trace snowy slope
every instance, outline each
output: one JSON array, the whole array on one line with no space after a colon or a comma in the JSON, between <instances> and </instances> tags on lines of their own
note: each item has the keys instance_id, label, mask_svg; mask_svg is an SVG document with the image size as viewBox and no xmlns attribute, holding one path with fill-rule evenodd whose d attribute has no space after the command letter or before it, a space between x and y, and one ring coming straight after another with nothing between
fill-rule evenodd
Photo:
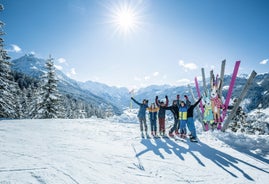
<instances>
[{"instance_id":1,"label":"snowy slope","mask_svg":"<svg viewBox=\"0 0 269 184\"><path fill-rule=\"evenodd\" d=\"M70 184L103 183L115 184L124 183L132 184L143 183L149 184L164 183L254 183L266 183L269 178L269 136L251 136L236 135L228 133L212 132L205 133L198 129L199 143L183 142L170 139L140 139L139 130L135 115L129 111L121 116L105 120L98 119L70 120L0 120L0 183L66 183Z\"/></svg>"}]
</instances>

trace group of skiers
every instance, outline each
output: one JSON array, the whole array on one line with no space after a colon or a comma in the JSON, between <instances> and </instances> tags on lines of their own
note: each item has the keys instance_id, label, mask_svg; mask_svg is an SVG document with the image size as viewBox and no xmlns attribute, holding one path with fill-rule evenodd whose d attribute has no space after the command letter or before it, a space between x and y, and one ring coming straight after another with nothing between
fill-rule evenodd
<instances>
[{"instance_id":1,"label":"group of skiers","mask_svg":"<svg viewBox=\"0 0 269 184\"><path fill-rule=\"evenodd\" d=\"M131 98L134 102L140 106L137 117L139 118L141 135L143 138L144 136L143 130L148 138L148 132L146 116L146 113L148 110L151 130L151 135L154 137L158 137L157 132L157 117L158 115L159 129L159 136L167 137L165 130L165 118L166 110L170 110L172 112L174 119L174 123L168 134L171 137L175 137L175 135L181 138L185 139L187 136L187 126L190 132L190 141L197 141L196 129L194 124L193 113L194 108L196 107L201 100L201 98L197 99L199 100L193 104L190 102L187 95L184 95L185 101L180 99L180 95L177 95L171 106L168 106L169 103L168 96L165 96L165 102L161 100L156 95L155 102L148 106L148 100L144 99L141 103L136 100L132 97Z\"/></svg>"}]
</instances>

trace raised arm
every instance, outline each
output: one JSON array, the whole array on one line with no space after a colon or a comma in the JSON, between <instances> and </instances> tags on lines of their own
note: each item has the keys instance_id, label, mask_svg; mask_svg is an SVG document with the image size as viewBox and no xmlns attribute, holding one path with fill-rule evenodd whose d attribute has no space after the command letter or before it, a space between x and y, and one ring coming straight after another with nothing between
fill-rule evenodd
<instances>
[{"instance_id":1,"label":"raised arm","mask_svg":"<svg viewBox=\"0 0 269 184\"><path fill-rule=\"evenodd\" d=\"M181 95L177 94L177 106L180 107L180 96Z\"/></svg>"},{"instance_id":2,"label":"raised arm","mask_svg":"<svg viewBox=\"0 0 269 184\"><path fill-rule=\"evenodd\" d=\"M168 96L166 94L165 99L166 97L166 102L165 107L167 107L169 103Z\"/></svg>"},{"instance_id":3,"label":"raised arm","mask_svg":"<svg viewBox=\"0 0 269 184\"><path fill-rule=\"evenodd\" d=\"M196 107L201 100L202 98L201 96L193 106Z\"/></svg>"},{"instance_id":4,"label":"raised arm","mask_svg":"<svg viewBox=\"0 0 269 184\"><path fill-rule=\"evenodd\" d=\"M131 98L134 102L140 106L143 104L141 103L140 103L132 97Z\"/></svg>"},{"instance_id":5,"label":"raised arm","mask_svg":"<svg viewBox=\"0 0 269 184\"><path fill-rule=\"evenodd\" d=\"M166 106L164 107L163 108L163 109L168 110L172 110L173 108L173 106Z\"/></svg>"},{"instance_id":6,"label":"raised arm","mask_svg":"<svg viewBox=\"0 0 269 184\"><path fill-rule=\"evenodd\" d=\"M160 105L158 100L158 96L156 96L155 101L156 104L159 108Z\"/></svg>"}]
</instances>

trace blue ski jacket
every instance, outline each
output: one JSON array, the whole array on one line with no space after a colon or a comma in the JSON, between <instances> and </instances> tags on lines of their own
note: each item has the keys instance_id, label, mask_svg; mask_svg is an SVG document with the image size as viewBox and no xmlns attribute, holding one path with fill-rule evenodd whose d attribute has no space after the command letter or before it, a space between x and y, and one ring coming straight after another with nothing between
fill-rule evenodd
<instances>
[{"instance_id":1,"label":"blue ski jacket","mask_svg":"<svg viewBox=\"0 0 269 184\"><path fill-rule=\"evenodd\" d=\"M148 104L146 104L140 103L133 98L131 98L136 104L140 106L139 111L137 117L140 118L146 118L146 111L148 107Z\"/></svg>"}]
</instances>

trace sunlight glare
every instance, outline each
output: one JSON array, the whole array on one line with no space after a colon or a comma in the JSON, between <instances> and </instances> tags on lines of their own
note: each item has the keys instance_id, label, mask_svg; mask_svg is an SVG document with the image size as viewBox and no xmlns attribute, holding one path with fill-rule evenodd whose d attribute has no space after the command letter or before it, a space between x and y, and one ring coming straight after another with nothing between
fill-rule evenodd
<instances>
[{"instance_id":1,"label":"sunlight glare","mask_svg":"<svg viewBox=\"0 0 269 184\"><path fill-rule=\"evenodd\" d=\"M141 10L144 9L141 7L141 3L136 3L140 1L118 1L118 3L113 4L109 9L110 17L111 21L110 22L114 28L115 33L125 36L129 35L136 32L141 28L142 24L142 14Z\"/></svg>"},{"instance_id":2,"label":"sunlight glare","mask_svg":"<svg viewBox=\"0 0 269 184\"><path fill-rule=\"evenodd\" d=\"M134 12L131 10L124 9L119 12L117 12L116 19L115 18L115 23L119 25L118 26L122 29L123 29L124 32L127 32L134 28L136 23L135 16Z\"/></svg>"}]
</instances>

